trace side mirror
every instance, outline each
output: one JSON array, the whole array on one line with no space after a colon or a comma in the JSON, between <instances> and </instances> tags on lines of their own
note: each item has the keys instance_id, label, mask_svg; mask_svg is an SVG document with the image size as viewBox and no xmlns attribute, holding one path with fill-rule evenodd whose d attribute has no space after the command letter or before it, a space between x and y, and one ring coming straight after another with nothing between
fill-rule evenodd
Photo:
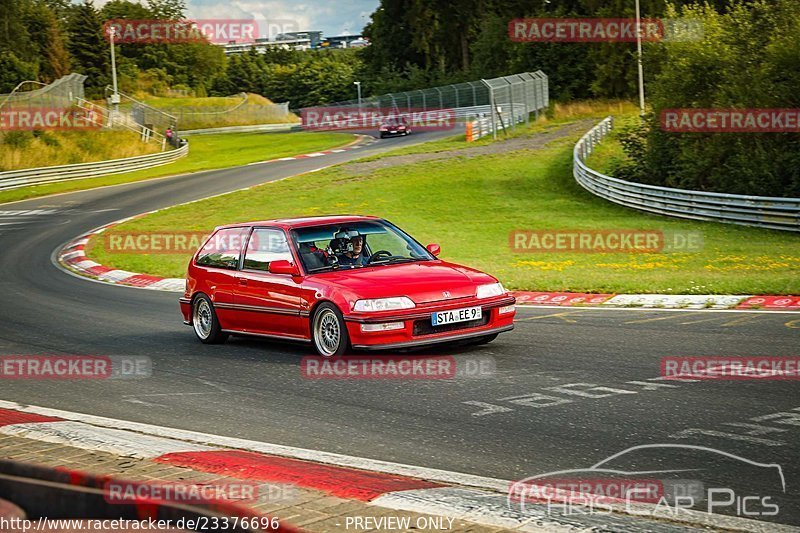
<instances>
[{"instance_id":1,"label":"side mirror","mask_svg":"<svg viewBox=\"0 0 800 533\"><path fill-rule=\"evenodd\" d=\"M287 274L293 276L299 276L300 274L299 269L293 264L287 260L276 260L269 263L269 272L273 274Z\"/></svg>"},{"instance_id":2,"label":"side mirror","mask_svg":"<svg viewBox=\"0 0 800 533\"><path fill-rule=\"evenodd\" d=\"M440 254L441 250L440 246L437 244L435 244L431 243L433 244L428 244L426 248L432 255L437 256Z\"/></svg>"}]
</instances>

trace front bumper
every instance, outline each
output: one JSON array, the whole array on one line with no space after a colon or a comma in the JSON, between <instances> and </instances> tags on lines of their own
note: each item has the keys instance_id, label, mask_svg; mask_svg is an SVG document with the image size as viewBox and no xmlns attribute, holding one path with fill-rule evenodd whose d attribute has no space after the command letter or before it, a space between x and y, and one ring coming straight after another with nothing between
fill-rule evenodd
<instances>
[{"instance_id":1,"label":"front bumper","mask_svg":"<svg viewBox=\"0 0 800 533\"><path fill-rule=\"evenodd\" d=\"M401 313L395 312L389 313L348 315L345 319L352 347L356 349L373 350L399 349L444 343L496 334L513 329L514 310L501 314L500 310L514 304L516 300L508 295L487 301L483 300L456 300L448 302L438 302L414 308ZM458 323L440 327L433 327L430 323L432 312L469 307L481 306L483 318L475 321ZM382 331L362 331L362 324L385 324L387 323L402 324L402 329L397 329Z\"/></svg>"}]
</instances>

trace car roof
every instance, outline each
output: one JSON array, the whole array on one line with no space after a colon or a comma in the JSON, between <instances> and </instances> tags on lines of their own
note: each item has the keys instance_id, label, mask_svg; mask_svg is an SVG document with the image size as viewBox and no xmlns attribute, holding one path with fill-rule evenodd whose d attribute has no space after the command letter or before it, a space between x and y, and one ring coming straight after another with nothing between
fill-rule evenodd
<instances>
[{"instance_id":1,"label":"car roof","mask_svg":"<svg viewBox=\"0 0 800 533\"><path fill-rule=\"evenodd\" d=\"M257 226L266 226L279 227L285 229L289 229L312 226L347 223L363 221L369 221L380 220L380 218L373 216L351 215L322 215L320 216L289 218L285 218L237 223L219 226L215 229Z\"/></svg>"}]
</instances>

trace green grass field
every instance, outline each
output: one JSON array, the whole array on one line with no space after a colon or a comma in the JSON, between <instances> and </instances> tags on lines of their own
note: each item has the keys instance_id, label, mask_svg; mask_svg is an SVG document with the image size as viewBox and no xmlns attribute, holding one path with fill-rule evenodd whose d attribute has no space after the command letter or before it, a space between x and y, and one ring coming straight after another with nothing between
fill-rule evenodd
<instances>
[{"instance_id":1,"label":"green grass field","mask_svg":"<svg viewBox=\"0 0 800 533\"><path fill-rule=\"evenodd\" d=\"M336 133L299 132L295 133L261 133L213 134L191 137L189 155L173 163L149 169L127 173L23 188L0 192L0 203L32 198L57 193L89 189L102 186L120 184L152 178L228 167L327 149L347 144L355 139L353 135Z\"/></svg>"},{"instance_id":2,"label":"green grass field","mask_svg":"<svg viewBox=\"0 0 800 533\"><path fill-rule=\"evenodd\" d=\"M115 231L163 231L208 230L219 224L277 217L345 213L378 215L390 219L425 244L436 241L442 246L442 258L480 268L496 276L509 288L530 290L608 292L649 292L683 294L800 293L800 235L720 224L684 221L635 212L592 196L577 185L571 175L572 148L580 134L550 142L544 149L515 151L468 158L461 157L369 170L356 175L344 165L203 201L202 209L196 203L172 208L119 226ZM703 234L704 248L698 253L591 254L587 253L514 253L509 246L510 231L541 229L612 229L695 231ZM110 254L98 240L89 251L91 259L117 268L172 277L184 276L188 256ZM209 215L201 220L195 215L200 210Z\"/></svg>"}]
</instances>

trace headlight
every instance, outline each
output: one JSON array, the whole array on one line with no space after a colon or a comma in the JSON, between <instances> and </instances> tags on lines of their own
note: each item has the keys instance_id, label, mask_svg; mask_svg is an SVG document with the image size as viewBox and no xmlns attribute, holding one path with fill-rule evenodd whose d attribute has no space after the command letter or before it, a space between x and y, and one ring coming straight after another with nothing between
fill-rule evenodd
<instances>
[{"instance_id":1,"label":"headlight","mask_svg":"<svg viewBox=\"0 0 800 533\"><path fill-rule=\"evenodd\" d=\"M480 299L488 298L502 295L506 292L501 283L491 283L493 284L482 285L477 288L477 298Z\"/></svg>"},{"instance_id":2,"label":"headlight","mask_svg":"<svg viewBox=\"0 0 800 533\"><path fill-rule=\"evenodd\" d=\"M415 306L414 302L409 297L393 297L391 298L374 299L364 300L358 300L354 306L354 310L360 312L375 312L406 309L414 308Z\"/></svg>"}]
</instances>

